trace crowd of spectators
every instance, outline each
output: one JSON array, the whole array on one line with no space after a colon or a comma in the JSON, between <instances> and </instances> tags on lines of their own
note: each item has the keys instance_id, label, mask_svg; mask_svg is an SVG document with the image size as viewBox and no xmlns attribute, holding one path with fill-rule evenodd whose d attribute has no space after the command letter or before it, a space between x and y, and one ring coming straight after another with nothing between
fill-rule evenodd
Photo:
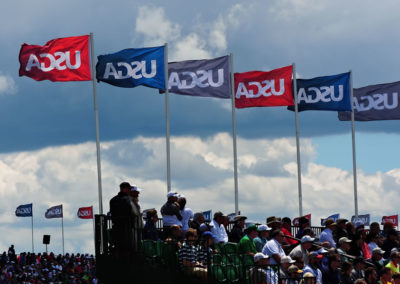
<instances>
[{"instance_id":1,"label":"crowd of spectators","mask_svg":"<svg viewBox=\"0 0 400 284\"><path fill-rule=\"evenodd\" d=\"M0 283L37 283L88 283L95 284L99 282L95 276L95 260L93 255L83 254L78 253L76 254L55 255L54 253L39 253L23 252L17 255L12 244L7 252L3 252L0 256Z\"/></svg>"},{"instance_id":2,"label":"crowd of spectators","mask_svg":"<svg viewBox=\"0 0 400 284\"><path fill-rule=\"evenodd\" d=\"M394 227L391 223L384 223L382 230L379 223L372 223L367 230L362 224L353 224L346 219L326 220L325 225L321 233L317 236L311 227L308 218L302 217L299 221L299 227L294 237L291 219L287 217L281 219L272 215L266 219L266 224L255 224L245 225L246 217L239 215L232 219L220 212L215 212L213 220L206 222L203 214L199 212L194 214L191 209L186 207L186 198L175 192L168 192L167 201L161 208L161 214L164 221L162 233L156 229L156 223L158 219L157 210L148 211L143 233L144 239L161 240L175 243L179 259L179 267L183 272L198 273L203 273L207 271L206 255L212 260L211 254L218 253L219 246L229 242L237 243L237 249L239 254L252 256L254 260L254 266L250 271L250 275L256 275L257 283L276 284L279 278L287 284L308 283L326 284L337 283L363 283L400 284L400 259L398 234Z\"/></svg>"}]
</instances>

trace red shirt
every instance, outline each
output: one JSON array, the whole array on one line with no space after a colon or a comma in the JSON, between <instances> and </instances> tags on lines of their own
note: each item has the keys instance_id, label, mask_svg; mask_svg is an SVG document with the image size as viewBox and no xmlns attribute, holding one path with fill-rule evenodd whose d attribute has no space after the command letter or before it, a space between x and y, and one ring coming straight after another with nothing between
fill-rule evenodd
<instances>
[{"instance_id":1,"label":"red shirt","mask_svg":"<svg viewBox=\"0 0 400 284\"><path fill-rule=\"evenodd\" d=\"M287 238L285 238L286 243L290 245L293 245L298 243L299 242L293 239ZM282 231L284 235L290 236L293 237L293 236L290 231L283 227L282 227L281 231Z\"/></svg>"}]
</instances>

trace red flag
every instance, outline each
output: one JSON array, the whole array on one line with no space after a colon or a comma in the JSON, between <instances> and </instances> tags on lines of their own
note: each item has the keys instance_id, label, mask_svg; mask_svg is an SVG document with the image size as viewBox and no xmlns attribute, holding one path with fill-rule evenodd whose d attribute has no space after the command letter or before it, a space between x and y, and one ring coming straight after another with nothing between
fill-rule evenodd
<instances>
[{"instance_id":1,"label":"red flag","mask_svg":"<svg viewBox=\"0 0 400 284\"><path fill-rule=\"evenodd\" d=\"M297 217L295 218L294 218L292 222L293 226L299 226L299 219L302 217ZM309 215L301 216L306 218L308 219L310 224L311 224L311 214L307 214Z\"/></svg>"},{"instance_id":2,"label":"red flag","mask_svg":"<svg viewBox=\"0 0 400 284\"><path fill-rule=\"evenodd\" d=\"M77 214L78 218L85 219L93 219L93 206L89 206L91 207L83 207L79 208Z\"/></svg>"},{"instance_id":3,"label":"red flag","mask_svg":"<svg viewBox=\"0 0 400 284\"><path fill-rule=\"evenodd\" d=\"M382 219L382 224L387 223L385 222L390 222L395 226L397 227L398 225L398 215L393 215L391 216L383 216Z\"/></svg>"},{"instance_id":4,"label":"red flag","mask_svg":"<svg viewBox=\"0 0 400 284\"><path fill-rule=\"evenodd\" d=\"M287 66L267 72L253 71L242 73L235 73L234 77L235 91L235 104L236 108L271 106L292 106L294 103L292 92L292 66Z\"/></svg>"},{"instance_id":5,"label":"red flag","mask_svg":"<svg viewBox=\"0 0 400 284\"><path fill-rule=\"evenodd\" d=\"M89 35L83 35L85 36L70 37L54 39L48 42L43 46L23 44L20 51L19 58L20 65L19 76L26 76L38 81L46 80L55 81L86 81L91 80L91 73L89 53Z\"/></svg>"}]
</instances>

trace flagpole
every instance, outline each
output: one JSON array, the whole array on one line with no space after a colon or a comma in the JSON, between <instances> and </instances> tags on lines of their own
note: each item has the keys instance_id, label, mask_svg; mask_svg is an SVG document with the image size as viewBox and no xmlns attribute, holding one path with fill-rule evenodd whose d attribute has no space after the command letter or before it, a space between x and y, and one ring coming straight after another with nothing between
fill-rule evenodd
<instances>
[{"instance_id":1,"label":"flagpole","mask_svg":"<svg viewBox=\"0 0 400 284\"><path fill-rule=\"evenodd\" d=\"M235 200L235 213L239 215L238 193L238 182L237 161L237 144L236 121L235 104L234 83L234 76L233 59L233 55L231 52L230 57L230 68L231 90L231 94L232 116L232 127L233 143L233 147L234 169L234 178Z\"/></svg>"},{"instance_id":2,"label":"flagpole","mask_svg":"<svg viewBox=\"0 0 400 284\"><path fill-rule=\"evenodd\" d=\"M33 225L33 207L32 205L32 210L31 221L32 235L32 253L34 253L34 240Z\"/></svg>"},{"instance_id":3,"label":"flagpole","mask_svg":"<svg viewBox=\"0 0 400 284\"><path fill-rule=\"evenodd\" d=\"M166 42L164 45L164 54L165 86L165 104L166 126L166 144L167 166L167 192L171 192L171 179L170 160L170 132L169 111L169 101L168 97L169 95L168 86L169 88L168 81L168 45Z\"/></svg>"},{"instance_id":4,"label":"flagpole","mask_svg":"<svg viewBox=\"0 0 400 284\"><path fill-rule=\"evenodd\" d=\"M63 218L63 212L62 214L62 241L63 255L65 255L64 248L64 233Z\"/></svg>"},{"instance_id":5,"label":"flagpole","mask_svg":"<svg viewBox=\"0 0 400 284\"><path fill-rule=\"evenodd\" d=\"M356 221L358 218L358 204L357 183L357 179L356 162L355 141L355 131L354 114L353 93L353 85L352 76L352 72L350 69L350 86L351 104L352 108L351 117L352 137L352 144L353 164L353 173L354 193L354 197L355 215Z\"/></svg>"},{"instance_id":6,"label":"flagpole","mask_svg":"<svg viewBox=\"0 0 400 284\"><path fill-rule=\"evenodd\" d=\"M294 62L292 65L293 69L293 89L294 99L295 115L296 137L296 143L297 163L298 185L299 208L299 217L303 216L302 198L302 194L301 173L301 169L300 150L299 133L298 112L297 90L296 70L296 66Z\"/></svg>"},{"instance_id":7,"label":"flagpole","mask_svg":"<svg viewBox=\"0 0 400 284\"><path fill-rule=\"evenodd\" d=\"M99 128L98 110L97 95L97 86L95 72L95 70L94 59L95 61L94 54L93 33L90 33L91 57L91 69L93 89L94 105L95 118L96 138L96 145L97 163L98 185L99 208L99 214L103 214L102 193L102 188L101 165L100 155Z\"/></svg>"}]
</instances>

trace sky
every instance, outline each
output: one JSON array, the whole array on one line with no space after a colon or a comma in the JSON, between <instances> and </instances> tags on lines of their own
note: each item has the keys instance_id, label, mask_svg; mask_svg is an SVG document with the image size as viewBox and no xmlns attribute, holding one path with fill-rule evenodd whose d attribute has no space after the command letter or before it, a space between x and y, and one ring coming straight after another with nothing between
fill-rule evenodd
<instances>
[{"instance_id":1,"label":"sky","mask_svg":"<svg viewBox=\"0 0 400 284\"><path fill-rule=\"evenodd\" d=\"M15 208L21 204L33 202L35 251L43 251L42 234L51 234L50 250L61 253L61 219L44 219L44 213L50 206L64 204L65 251L93 253L93 222L76 218L77 208L92 205L98 213L98 204L94 109L91 82L39 82L18 75L18 53L22 43L42 45L55 38L94 33L95 56L116 52L125 48L158 46L168 42L169 61L213 58L233 53L235 72L262 70L266 71L296 63L297 78L310 78L352 71L354 87L399 81L400 75L399 38L397 26L399 5L397 1L322 1L318 0L178 1L71 1L54 5L54 1L5 1L0 4L0 134L0 229L8 233L0 235L0 252L13 243L18 252L31 250L31 219L14 217ZM142 208L160 208L166 200L165 105L164 95L153 89L142 87L126 89L98 83L98 98L104 210L108 211L110 198L118 192L118 185L125 180L144 188L140 198ZM228 213L234 212L234 196L231 100L190 97L170 94L171 160L172 189L185 195L192 211L219 210ZM298 194L294 113L284 107L236 109L239 195L239 210L250 219L263 222L268 215L298 217ZM321 219L337 212L349 219L354 213L351 131L351 123L338 121L336 112L306 111L299 114L299 124L303 198L303 212L312 214L312 225L319 225ZM381 216L398 214L400 182L399 151L400 135L397 121L355 122L359 214L370 213L372 221L380 221Z\"/></svg>"}]
</instances>

